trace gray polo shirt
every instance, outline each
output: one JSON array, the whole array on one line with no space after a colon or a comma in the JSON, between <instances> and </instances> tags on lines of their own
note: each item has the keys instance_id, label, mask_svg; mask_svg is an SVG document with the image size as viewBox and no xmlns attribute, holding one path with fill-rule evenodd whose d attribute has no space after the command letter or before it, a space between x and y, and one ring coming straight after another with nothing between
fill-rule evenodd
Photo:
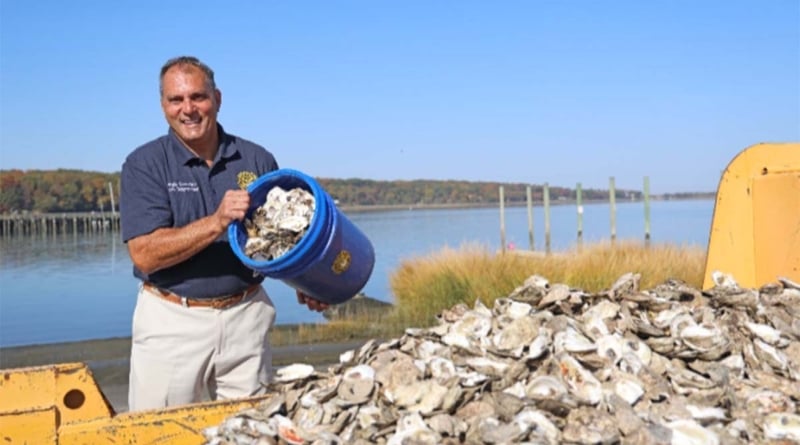
<instances>
[{"instance_id":1,"label":"gray polo shirt","mask_svg":"<svg viewBox=\"0 0 800 445\"><path fill-rule=\"evenodd\" d=\"M237 177L240 172L249 172L257 177L279 168L273 155L261 146L225 132L220 124L218 128L220 145L212 167L189 151L170 129L168 134L138 147L126 159L122 167L120 205L122 238L124 242L163 227L178 228L215 212L227 190L238 189ZM263 276L255 274L236 257L229 246L226 231L208 247L182 263L147 275L134 267L134 275L159 287L190 298L209 298L238 292L253 284L263 281Z\"/></svg>"}]
</instances>

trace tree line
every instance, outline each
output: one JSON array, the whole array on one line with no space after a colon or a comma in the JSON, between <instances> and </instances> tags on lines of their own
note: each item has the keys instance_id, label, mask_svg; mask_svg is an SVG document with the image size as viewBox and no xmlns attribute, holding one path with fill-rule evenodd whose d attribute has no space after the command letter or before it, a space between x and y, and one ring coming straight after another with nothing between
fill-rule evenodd
<instances>
[{"instance_id":1,"label":"tree line","mask_svg":"<svg viewBox=\"0 0 800 445\"><path fill-rule=\"evenodd\" d=\"M343 205L367 206L384 205L422 206L429 205L487 205L499 203L499 187L503 185L505 202L509 204L525 203L527 199L527 186L531 187L532 199L536 202L543 201L543 185L523 183L477 182L454 180L406 180L381 181L362 179L335 179L319 178L319 182L326 191ZM549 198L555 201L575 199L575 189L549 185ZM608 190L592 189L583 189L582 194L583 200L607 200L609 195ZM616 190L614 195L621 199L642 199L641 191Z\"/></svg>"},{"instance_id":2,"label":"tree line","mask_svg":"<svg viewBox=\"0 0 800 445\"><path fill-rule=\"evenodd\" d=\"M506 203L512 205L525 203L527 199L527 187L531 185L533 201L541 202L543 198L543 188L541 184L460 181L454 180L393 180L383 181L353 178L346 179L316 178L321 185L341 206L382 206L489 205L499 203L499 186L503 186ZM0 213L19 212L68 212L111 211L113 202L117 210L119 203L119 172L107 173L65 169L49 170L0 170ZM575 200L575 189L551 186L549 192L551 201ZM596 189L583 189L582 196L585 201L608 200L608 190ZM614 194L618 200L642 200L642 191L616 189ZM680 198L697 197L691 194Z\"/></svg>"},{"instance_id":3,"label":"tree line","mask_svg":"<svg viewBox=\"0 0 800 445\"><path fill-rule=\"evenodd\" d=\"M112 195L109 184L113 187L115 199L118 197L119 173L105 173L63 169L53 170L25 170L0 170L0 213L29 211L34 212L81 212L111 210Z\"/></svg>"}]
</instances>

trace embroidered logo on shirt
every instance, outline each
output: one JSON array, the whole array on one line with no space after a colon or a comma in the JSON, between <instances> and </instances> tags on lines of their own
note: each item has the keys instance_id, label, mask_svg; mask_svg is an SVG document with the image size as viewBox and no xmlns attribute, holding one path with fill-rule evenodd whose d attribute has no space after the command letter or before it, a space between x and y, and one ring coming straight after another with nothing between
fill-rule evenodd
<instances>
[{"instance_id":1,"label":"embroidered logo on shirt","mask_svg":"<svg viewBox=\"0 0 800 445\"><path fill-rule=\"evenodd\" d=\"M254 172L243 171L237 174L237 183L241 190L245 190L249 185L249 184L258 179Z\"/></svg>"},{"instance_id":2,"label":"embroidered logo on shirt","mask_svg":"<svg viewBox=\"0 0 800 445\"><path fill-rule=\"evenodd\" d=\"M199 186L194 182L168 182L167 185L169 193L176 192L199 192Z\"/></svg>"}]
</instances>

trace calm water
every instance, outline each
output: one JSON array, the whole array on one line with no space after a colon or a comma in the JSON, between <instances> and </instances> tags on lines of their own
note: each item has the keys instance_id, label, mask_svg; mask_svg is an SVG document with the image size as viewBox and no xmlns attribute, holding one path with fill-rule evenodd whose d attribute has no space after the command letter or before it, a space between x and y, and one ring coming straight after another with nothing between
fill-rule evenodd
<instances>
[{"instance_id":1,"label":"calm water","mask_svg":"<svg viewBox=\"0 0 800 445\"><path fill-rule=\"evenodd\" d=\"M71 235L20 237L0 240L0 347L9 346L128 336L138 283L132 275L132 265L117 232L92 235ZM364 290L367 295L386 301L392 301L387 278L402 260L435 252L446 246L456 248L465 244L478 244L495 250L500 247L499 212L497 208L479 209L427 210L407 210L348 214L349 218L371 239L376 252L375 270ZM651 232L653 241L707 246L714 201L655 201L651 206ZM322 317L297 304L292 290L279 282L267 279L266 286L277 308L279 324L324 321ZM565 249L575 244L577 219L575 206L556 206L551 208L552 249ZM643 203L617 203L617 239L643 239L644 229ZM610 212L607 204L584 205L584 242L607 240L610 235ZM528 224L526 207L506 208L506 241L515 244L518 249L528 248ZM544 247L544 224L542 208L536 207L534 211L534 234L537 251Z\"/></svg>"}]
</instances>

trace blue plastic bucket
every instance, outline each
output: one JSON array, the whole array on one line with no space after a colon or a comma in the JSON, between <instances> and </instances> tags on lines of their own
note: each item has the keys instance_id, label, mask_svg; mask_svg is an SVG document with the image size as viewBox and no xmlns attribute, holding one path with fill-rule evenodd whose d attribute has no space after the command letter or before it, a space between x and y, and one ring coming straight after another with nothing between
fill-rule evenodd
<instances>
[{"instance_id":1,"label":"blue plastic bucket","mask_svg":"<svg viewBox=\"0 0 800 445\"><path fill-rule=\"evenodd\" d=\"M279 257L269 261L252 259L243 252L248 237L245 226L237 220L228 227L229 243L236 256L248 267L270 278L278 279L320 301L331 304L337 304L352 298L364 287L370 276L374 265L374 250L370 241L336 206L329 194L311 177L301 172L289 169L280 169L262 176L248 186L251 202L246 218L251 218L254 210L264 204L269 191L276 186L288 190L299 187L310 192L315 197L315 210L306 233L289 251Z\"/></svg>"}]
</instances>

